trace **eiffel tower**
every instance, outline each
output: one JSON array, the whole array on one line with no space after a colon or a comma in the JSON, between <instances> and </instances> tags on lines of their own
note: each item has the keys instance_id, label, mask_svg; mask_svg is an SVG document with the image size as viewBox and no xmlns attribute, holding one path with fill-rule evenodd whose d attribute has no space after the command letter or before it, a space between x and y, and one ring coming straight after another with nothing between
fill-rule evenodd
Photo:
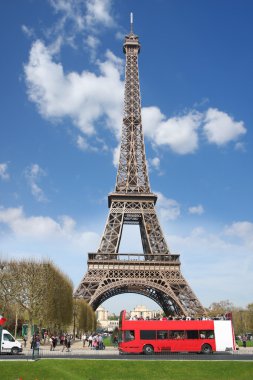
<instances>
[{"instance_id":1,"label":"eiffel tower","mask_svg":"<svg viewBox=\"0 0 253 380\"><path fill-rule=\"evenodd\" d=\"M84 299L95 309L105 301L113 296L125 293L137 293L148 297L153 300L162 308L166 315L186 315L194 316L201 315L205 312L203 307L181 273L179 255L170 252L161 229L155 208L157 196L151 192L146 162L144 140L142 128L140 90L138 68L138 55L140 51L140 45L138 37L133 31L133 17L131 13L130 24L130 32L125 38L123 50L126 56L125 77L125 89L123 123L120 156L115 191L108 195L108 205L110 211L97 253L88 253L88 270L74 293L75 297ZM143 249L143 254L120 254L119 249L123 228L125 224L139 225Z\"/></svg>"}]
</instances>

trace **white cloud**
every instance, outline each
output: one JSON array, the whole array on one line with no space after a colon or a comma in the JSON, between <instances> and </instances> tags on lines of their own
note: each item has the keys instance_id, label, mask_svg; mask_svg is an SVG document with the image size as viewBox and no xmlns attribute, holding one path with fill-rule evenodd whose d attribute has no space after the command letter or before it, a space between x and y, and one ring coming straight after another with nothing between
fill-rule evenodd
<instances>
[{"instance_id":1,"label":"white cloud","mask_svg":"<svg viewBox=\"0 0 253 380\"><path fill-rule=\"evenodd\" d=\"M113 154L113 165L117 168L119 163L120 153L120 145L118 145L115 149L114 147Z\"/></svg>"},{"instance_id":2,"label":"white cloud","mask_svg":"<svg viewBox=\"0 0 253 380\"><path fill-rule=\"evenodd\" d=\"M79 149L83 151L90 151L94 152L103 151L108 151L109 149L104 140L97 137L96 137L92 146L91 142L89 140L83 136L79 135L76 138L76 144Z\"/></svg>"},{"instance_id":3,"label":"white cloud","mask_svg":"<svg viewBox=\"0 0 253 380\"><path fill-rule=\"evenodd\" d=\"M228 235L228 227L224 231L221 227L220 231L212 231L212 227L209 225L207 230L201 226L193 229L184 235L179 233L176 235L167 234L167 240L173 252L180 253L180 257L182 265L181 269L184 276L196 294L202 302L204 306L209 306L212 302L216 302L224 299L228 299L236 305L243 307L247 304L252 301L250 297L253 291L253 281L249 282L247 292L245 292L245 283L237 281L238 277L243 278L252 278L253 274L253 245L250 245L247 239L252 235L252 223L248 222L250 224L240 225L239 232L245 236L240 242L235 242L232 235ZM238 232L238 224L236 223L229 227L231 233Z\"/></svg>"},{"instance_id":4,"label":"white cloud","mask_svg":"<svg viewBox=\"0 0 253 380\"><path fill-rule=\"evenodd\" d=\"M165 145L169 146L172 151L179 154L184 154L193 153L198 147L198 135L197 131L200 125L201 119L201 114L197 112L191 112L186 115L184 115L167 119L161 112L159 108L155 107L144 107L142 115L144 131L146 136L154 142L157 146Z\"/></svg>"},{"instance_id":5,"label":"white cloud","mask_svg":"<svg viewBox=\"0 0 253 380\"><path fill-rule=\"evenodd\" d=\"M59 218L59 219L61 223L62 229L65 233L69 233L68 234L73 232L76 226L76 222L70 217L66 215L64 215Z\"/></svg>"},{"instance_id":6,"label":"white cloud","mask_svg":"<svg viewBox=\"0 0 253 380\"><path fill-rule=\"evenodd\" d=\"M242 142L237 142L235 145L235 150L238 151L242 152L246 152L246 148L244 143Z\"/></svg>"},{"instance_id":7,"label":"white cloud","mask_svg":"<svg viewBox=\"0 0 253 380\"><path fill-rule=\"evenodd\" d=\"M15 238L29 238L32 240L41 240L48 239L54 241L63 239L75 242L75 245L80 244L81 246L87 237L97 243L98 241L98 235L91 231L79 231L76 227L76 223L74 219L66 215L60 216L57 221L50 217L44 216L26 216L22 207L12 208L0 208L0 223L1 223L10 229Z\"/></svg>"},{"instance_id":8,"label":"white cloud","mask_svg":"<svg viewBox=\"0 0 253 380\"><path fill-rule=\"evenodd\" d=\"M248 221L238 221L240 222L235 222L230 225L231 226L226 226L225 230L225 234L232 237L237 237L241 239L245 244L253 250L253 223Z\"/></svg>"},{"instance_id":9,"label":"white cloud","mask_svg":"<svg viewBox=\"0 0 253 380\"><path fill-rule=\"evenodd\" d=\"M30 187L32 194L37 201L42 202L46 202L47 200L43 190L39 186L37 182L41 179L39 178L46 176L46 172L37 164L32 164L30 167L26 168L25 172L25 176Z\"/></svg>"},{"instance_id":10,"label":"white cloud","mask_svg":"<svg viewBox=\"0 0 253 380\"><path fill-rule=\"evenodd\" d=\"M21 27L22 30L24 34L28 37L34 37L34 30L23 24Z\"/></svg>"},{"instance_id":11,"label":"white cloud","mask_svg":"<svg viewBox=\"0 0 253 380\"><path fill-rule=\"evenodd\" d=\"M208 142L213 143L218 145L222 145L226 144L231 141L238 139L240 135L246 134L246 130L243 121L237 122L230 116L224 112L218 110L214 108L209 108L205 115L204 122L205 124L203 128L205 134Z\"/></svg>"},{"instance_id":12,"label":"white cloud","mask_svg":"<svg viewBox=\"0 0 253 380\"><path fill-rule=\"evenodd\" d=\"M115 38L118 40L123 41L125 37L126 33L120 32L122 31L117 31L115 35Z\"/></svg>"},{"instance_id":13,"label":"white cloud","mask_svg":"<svg viewBox=\"0 0 253 380\"><path fill-rule=\"evenodd\" d=\"M70 118L75 126L86 135L91 135L95 133L95 128L94 123L104 116L107 126L115 131L119 134L121 123L121 115L123 96L123 83L120 79L120 68L122 61L109 51L106 54L106 60L103 62L98 61L97 65L101 74L97 75L88 71L84 71L80 74L73 72L65 74L62 65L54 62L50 50L41 41L37 41L33 44L30 54L29 61L24 67L29 99L36 104L42 117L53 120L60 120L67 117Z\"/></svg>"},{"instance_id":14,"label":"white cloud","mask_svg":"<svg viewBox=\"0 0 253 380\"><path fill-rule=\"evenodd\" d=\"M78 134L76 141L76 145L77 143L78 148L84 151L89 149L89 145L87 141L83 136L79 135Z\"/></svg>"},{"instance_id":15,"label":"white cloud","mask_svg":"<svg viewBox=\"0 0 253 380\"><path fill-rule=\"evenodd\" d=\"M9 227L12 232L17 236L31 236L43 239L44 238L49 236L53 236L60 233L62 229L61 225L49 217L25 217L22 207L17 208L7 208L9 209L1 208L0 211L0 223L2 223Z\"/></svg>"},{"instance_id":16,"label":"white cloud","mask_svg":"<svg viewBox=\"0 0 253 380\"><path fill-rule=\"evenodd\" d=\"M162 193L158 192L154 192L156 193L158 197L157 206L158 212L163 220L164 221L173 220L177 219L180 215L180 206L177 201L165 197Z\"/></svg>"},{"instance_id":17,"label":"white cloud","mask_svg":"<svg viewBox=\"0 0 253 380\"><path fill-rule=\"evenodd\" d=\"M160 123L165 119L165 117L161 112L159 108L154 106L150 106L152 107L143 107L142 110L142 122L145 136L153 140L154 140L156 132L156 131L159 127Z\"/></svg>"},{"instance_id":18,"label":"white cloud","mask_svg":"<svg viewBox=\"0 0 253 380\"><path fill-rule=\"evenodd\" d=\"M2 258L9 259L35 258L39 260L44 259L50 259L66 273L73 281L76 286L80 281L86 270L87 260L86 256L88 252L94 252L99 242L99 236L96 232L87 230L88 229L78 227L76 221L68 215L61 216L56 220L47 216L26 216L22 207L14 208L0 208L0 245L1 249L0 254Z\"/></svg>"},{"instance_id":19,"label":"white cloud","mask_svg":"<svg viewBox=\"0 0 253 380\"><path fill-rule=\"evenodd\" d=\"M108 27L115 25L115 23L110 13L111 11L111 0L87 0L87 10L86 21L89 27L93 27L96 24L101 24Z\"/></svg>"},{"instance_id":20,"label":"white cloud","mask_svg":"<svg viewBox=\"0 0 253 380\"><path fill-rule=\"evenodd\" d=\"M0 179L5 180L5 181L10 179L10 176L8 172L8 164L6 163L0 163Z\"/></svg>"},{"instance_id":21,"label":"white cloud","mask_svg":"<svg viewBox=\"0 0 253 380\"><path fill-rule=\"evenodd\" d=\"M202 205L196 205L198 206L193 206L188 208L188 212L191 214L195 214L200 215L204 213L204 209Z\"/></svg>"},{"instance_id":22,"label":"white cloud","mask_svg":"<svg viewBox=\"0 0 253 380\"><path fill-rule=\"evenodd\" d=\"M169 145L174 152L181 154L185 154L194 152L198 147L198 139L197 130L200 124L200 118L198 114L189 114L184 116L178 117L174 117L160 124L160 126L155 137L155 141L157 145Z\"/></svg>"},{"instance_id":23,"label":"white cloud","mask_svg":"<svg viewBox=\"0 0 253 380\"><path fill-rule=\"evenodd\" d=\"M160 168L160 159L158 157L154 157L154 158L149 160L149 162L151 166L152 167L157 170L161 169Z\"/></svg>"},{"instance_id":24,"label":"white cloud","mask_svg":"<svg viewBox=\"0 0 253 380\"><path fill-rule=\"evenodd\" d=\"M100 41L97 37L90 35L85 39L86 44L91 50L91 58L94 60L96 56L96 51L100 43Z\"/></svg>"},{"instance_id":25,"label":"white cloud","mask_svg":"<svg viewBox=\"0 0 253 380\"><path fill-rule=\"evenodd\" d=\"M163 172L161 171L160 164L160 159L159 157L155 157L153 158L148 160L147 165L148 163L148 169L151 173L153 169L154 170L155 170L159 176L163 175Z\"/></svg>"},{"instance_id":26,"label":"white cloud","mask_svg":"<svg viewBox=\"0 0 253 380\"><path fill-rule=\"evenodd\" d=\"M76 49L76 37L82 36L83 40L87 47L91 49L92 59L95 55L97 46L100 42L98 35L104 27L114 27L116 24L111 14L111 0L50 0L50 3L58 17L57 21L51 28L47 30L47 37L58 39L61 37L61 44L66 43Z\"/></svg>"},{"instance_id":27,"label":"white cloud","mask_svg":"<svg viewBox=\"0 0 253 380\"><path fill-rule=\"evenodd\" d=\"M159 108L154 106L152 107L144 107L142 110L143 125L145 134L152 142L156 146L167 146L174 152L178 154L188 154L193 153L199 148L199 135L203 128L203 130L208 142L218 145L224 145L232 141L237 139L242 135L246 133L246 129L242 121L238 122L233 120L229 115L217 109L211 108L202 113L195 110L190 111L186 114L168 118L161 112ZM237 146L238 151L242 147L242 144Z\"/></svg>"}]
</instances>

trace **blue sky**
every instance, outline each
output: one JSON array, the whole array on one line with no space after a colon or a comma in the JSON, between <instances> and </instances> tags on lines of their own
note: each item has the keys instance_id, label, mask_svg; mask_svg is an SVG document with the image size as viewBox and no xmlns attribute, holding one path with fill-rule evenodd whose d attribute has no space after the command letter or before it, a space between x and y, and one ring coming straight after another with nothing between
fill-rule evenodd
<instances>
[{"instance_id":1,"label":"blue sky","mask_svg":"<svg viewBox=\"0 0 253 380\"><path fill-rule=\"evenodd\" d=\"M146 150L152 190L159 195L157 210L163 230L172 253L180 253L183 274L204 306L208 306L213 302L228 299L241 308L253 301L253 226L252 135L253 31L253 5L251 1L151 0L142 1L124 0L49 0L0 1L1 86L0 141L0 253L2 257L12 258L33 257L50 259L78 285L87 269L87 252L96 252L108 213L107 196L115 185L121 126L124 80L124 56L122 50L124 36L129 30L129 13L134 12L134 32L139 35L141 46L139 64ZM108 300L104 307L117 312L123 307L130 309L141 303L153 308L158 308L152 301L140 296L122 295ZM124 228L120 252L141 251L138 229Z\"/></svg>"}]
</instances>

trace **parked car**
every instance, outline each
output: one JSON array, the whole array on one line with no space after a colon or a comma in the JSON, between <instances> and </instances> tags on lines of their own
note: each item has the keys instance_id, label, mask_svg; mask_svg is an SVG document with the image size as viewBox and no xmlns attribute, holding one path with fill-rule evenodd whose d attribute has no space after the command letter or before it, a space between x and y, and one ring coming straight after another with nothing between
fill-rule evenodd
<instances>
[{"instance_id":1,"label":"parked car","mask_svg":"<svg viewBox=\"0 0 253 380\"><path fill-rule=\"evenodd\" d=\"M22 344L15 339L8 330L3 329L2 331L1 344L1 353L10 353L15 355L21 352L22 352Z\"/></svg>"}]
</instances>

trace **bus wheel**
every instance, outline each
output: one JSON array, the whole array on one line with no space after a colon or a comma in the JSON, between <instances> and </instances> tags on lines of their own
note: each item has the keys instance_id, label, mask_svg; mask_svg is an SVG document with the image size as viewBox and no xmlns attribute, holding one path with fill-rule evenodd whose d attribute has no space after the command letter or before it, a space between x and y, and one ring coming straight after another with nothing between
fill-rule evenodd
<instances>
[{"instance_id":1,"label":"bus wheel","mask_svg":"<svg viewBox=\"0 0 253 380\"><path fill-rule=\"evenodd\" d=\"M149 355L154 353L154 349L153 346L149 345L145 345L143 349L144 354Z\"/></svg>"},{"instance_id":2,"label":"bus wheel","mask_svg":"<svg viewBox=\"0 0 253 380\"><path fill-rule=\"evenodd\" d=\"M202 348L201 349L201 353L206 354L210 354L212 353L212 349L210 345L208 344L203 344Z\"/></svg>"}]
</instances>

